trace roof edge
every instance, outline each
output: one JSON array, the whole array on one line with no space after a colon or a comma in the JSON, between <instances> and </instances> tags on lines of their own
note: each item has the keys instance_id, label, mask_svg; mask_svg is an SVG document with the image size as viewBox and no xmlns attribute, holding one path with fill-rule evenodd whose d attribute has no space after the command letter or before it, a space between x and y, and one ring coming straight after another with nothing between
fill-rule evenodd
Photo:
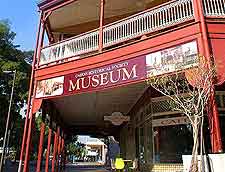
<instances>
[{"instance_id":1,"label":"roof edge","mask_svg":"<svg viewBox=\"0 0 225 172\"><path fill-rule=\"evenodd\" d=\"M41 0L37 5L40 10L43 11L47 10L60 4L62 4L66 2L67 1L72 1L70 0Z\"/></svg>"}]
</instances>

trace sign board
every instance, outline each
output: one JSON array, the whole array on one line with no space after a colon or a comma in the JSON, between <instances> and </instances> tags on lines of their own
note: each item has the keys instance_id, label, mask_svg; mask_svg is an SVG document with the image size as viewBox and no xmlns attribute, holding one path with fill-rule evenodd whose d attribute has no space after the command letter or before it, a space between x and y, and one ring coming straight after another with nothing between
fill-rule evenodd
<instances>
[{"instance_id":1,"label":"sign board","mask_svg":"<svg viewBox=\"0 0 225 172\"><path fill-rule=\"evenodd\" d=\"M168 126L175 125L188 124L190 123L190 119L189 121L188 117L175 117L171 118L164 118L152 120L152 125L153 127Z\"/></svg>"},{"instance_id":2,"label":"sign board","mask_svg":"<svg viewBox=\"0 0 225 172\"><path fill-rule=\"evenodd\" d=\"M126 60L92 69L79 72L75 73L71 73L64 76L60 76L43 80L37 82L36 93L36 98L43 98L51 96L55 96L75 94L84 92L97 91L115 86L118 86L131 83L131 82L144 80L148 77L164 74L191 67L196 65L196 58L198 53L197 48L197 43L194 41L187 43L166 49L156 52L141 56Z\"/></svg>"},{"instance_id":3,"label":"sign board","mask_svg":"<svg viewBox=\"0 0 225 172\"><path fill-rule=\"evenodd\" d=\"M130 116L125 116L120 112L113 112L111 116L104 116L104 121L109 121L114 125L118 126L122 124L123 122L127 122L130 121Z\"/></svg>"},{"instance_id":4,"label":"sign board","mask_svg":"<svg viewBox=\"0 0 225 172\"><path fill-rule=\"evenodd\" d=\"M176 71L186 69L197 65L197 62L196 64L198 50L197 49L197 43L195 41L179 45L166 49L162 50L146 55L146 59L147 75L150 76L154 76L161 75L166 73L170 73Z\"/></svg>"}]
</instances>

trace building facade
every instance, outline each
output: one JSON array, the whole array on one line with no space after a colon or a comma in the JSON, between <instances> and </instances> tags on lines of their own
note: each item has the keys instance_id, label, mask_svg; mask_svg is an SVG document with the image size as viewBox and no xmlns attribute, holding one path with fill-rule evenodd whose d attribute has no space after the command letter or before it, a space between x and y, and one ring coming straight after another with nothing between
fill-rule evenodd
<instances>
[{"instance_id":1,"label":"building facade","mask_svg":"<svg viewBox=\"0 0 225 172\"><path fill-rule=\"evenodd\" d=\"M167 74L175 71L175 65L184 70L196 65L195 60L197 56L204 56L208 62L216 64L217 79L214 84L215 88L211 95L209 118L206 127L206 138L209 152L216 153L222 152L225 143L224 132L225 89L224 85L225 75L225 68L223 63L225 56L225 2L221 0L125 0L121 1L117 0L44 0L38 4L40 12L40 22L38 28L36 48L33 61L27 113L20 159L20 167L24 160L24 172L28 171L30 146L34 115L38 110L42 108L43 120L41 130L37 166L37 171L40 171L43 149L47 149L45 171L48 171L50 145L54 146L52 165L53 169L63 165L62 160L65 156L65 139L74 134L84 134L102 137L112 135L121 143L122 158L132 160L137 159L139 171L153 171L162 166L166 168L182 169L182 154L191 154L192 138L189 122L182 113L172 111L166 98L162 96L149 86L146 81L147 77ZM104 116L110 116L117 111L124 116L114 116L115 125L108 121L104 120ZM47 125L49 128L48 145L43 145L44 132ZM124 115L129 117L128 121L117 126L119 120L125 120ZM54 134L54 140L50 139Z\"/></svg>"}]
</instances>

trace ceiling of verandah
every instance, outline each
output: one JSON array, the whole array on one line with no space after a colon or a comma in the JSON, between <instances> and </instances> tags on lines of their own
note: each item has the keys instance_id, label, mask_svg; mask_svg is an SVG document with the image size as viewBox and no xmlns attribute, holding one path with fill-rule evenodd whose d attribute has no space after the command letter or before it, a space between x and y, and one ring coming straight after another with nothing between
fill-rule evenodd
<instances>
[{"instance_id":1,"label":"ceiling of verandah","mask_svg":"<svg viewBox=\"0 0 225 172\"><path fill-rule=\"evenodd\" d=\"M99 27L100 0L77 0L77 1L56 10L51 14L49 18L50 26L53 32L73 33L76 34ZM104 12L105 24L112 22L131 15L160 4L170 0L105 0L105 8Z\"/></svg>"},{"instance_id":2,"label":"ceiling of verandah","mask_svg":"<svg viewBox=\"0 0 225 172\"><path fill-rule=\"evenodd\" d=\"M84 128L91 129L92 126L96 129L101 129L103 133L105 129L108 130L114 126L109 122L104 120L104 116L110 116L114 112L120 112L124 115L127 115L131 109L136 103L146 90L148 86L146 82L139 82L141 83L132 84L124 86L103 90L95 92L85 93L63 97L51 99L59 112L60 115L67 127Z\"/></svg>"}]
</instances>

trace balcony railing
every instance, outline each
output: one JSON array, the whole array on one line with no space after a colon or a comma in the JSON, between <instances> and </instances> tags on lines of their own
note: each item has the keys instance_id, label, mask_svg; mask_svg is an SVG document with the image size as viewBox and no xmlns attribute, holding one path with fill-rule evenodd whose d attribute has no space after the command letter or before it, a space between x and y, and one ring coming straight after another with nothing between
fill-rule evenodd
<instances>
[{"instance_id":1,"label":"balcony railing","mask_svg":"<svg viewBox=\"0 0 225 172\"><path fill-rule=\"evenodd\" d=\"M90 32L85 33L72 38L50 46L42 49L41 52L40 63L38 64L42 65L45 64L64 59L70 57L75 56L97 50L98 49L99 41L99 32L97 29Z\"/></svg>"},{"instance_id":2,"label":"balcony railing","mask_svg":"<svg viewBox=\"0 0 225 172\"><path fill-rule=\"evenodd\" d=\"M193 7L192 0L182 0L174 2L173 2L169 4L162 6L158 8L152 9L143 13L137 15L133 17L133 16L114 24L112 24L104 28L104 43L103 47L105 47L122 42L127 40L147 33L156 31L169 26L186 21L192 18L193 18Z\"/></svg>"},{"instance_id":3,"label":"balcony railing","mask_svg":"<svg viewBox=\"0 0 225 172\"><path fill-rule=\"evenodd\" d=\"M105 48L128 40L133 39L142 35L154 32L161 29L175 25L194 19L194 15L193 4L192 0L176 0L151 9L147 10L111 24L104 26L103 31L103 48ZM97 51L99 47L99 29L91 31L49 46L42 49L40 58L39 65L46 65L50 63L60 62L66 59L79 59L81 55L92 52ZM204 8L205 15L210 16L225 16L225 5L224 0L203 0Z\"/></svg>"},{"instance_id":4,"label":"balcony railing","mask_svg":"<svg viewBox=\"0 0 225 172\"><path fill-rule=\"evenodd\" d=\"M225 4L224 0L203 0L204 10L205 15L208 16L221 17L219 16L224 17L225 17Z\"/></svg>"},{"instance_id":5,"label":"balcony railing","mask_svg":"<svg viewBox=\"0 0 225 172\"><path fill-rule=\"evenodd\" d=\"M193 18L193 5L192 0L181 0L179 1L172 1L165 5L154 8L137 14L116 22L105 26L103 30L103 46L104 48L142 35L148 33L170 26L186 21ZM99 38L99 30L95 30L90 32L83 34L53 45L46 47L41 50L41 55L39 65L43 65L57 61L60 61L66 58L72 57L79 58L79 55L98 50Z\"/></svg>"}]
</instances>

